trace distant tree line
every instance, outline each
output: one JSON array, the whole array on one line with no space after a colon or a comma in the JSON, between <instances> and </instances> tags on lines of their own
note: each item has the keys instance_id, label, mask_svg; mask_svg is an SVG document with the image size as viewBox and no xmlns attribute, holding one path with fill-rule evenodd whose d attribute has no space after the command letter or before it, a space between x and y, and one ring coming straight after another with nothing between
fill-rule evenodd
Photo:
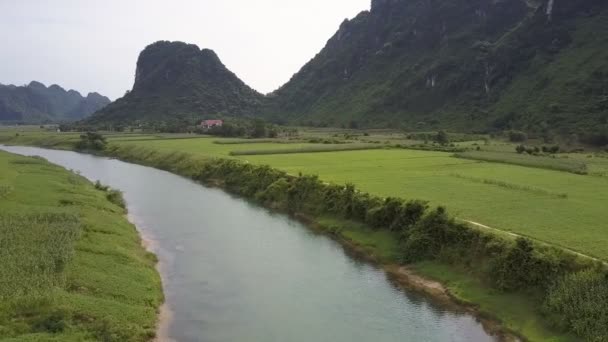
<instances>
[{"instance_id":1,"label":"distant tree line","mask_svg":"<svg viewBox=\"0 0 608 342\"><path fill-rule=\"evenodd\" d=\"M251 119L244 118L240 119L228 119L224 121L223 125L210 128L211 129L206 129L199 127L196 129L196 133L212 135L224 137L260 138L276 138L279 133L279 127L273 124L267 122L261 119Z\"/></svg>"}]
</instances>

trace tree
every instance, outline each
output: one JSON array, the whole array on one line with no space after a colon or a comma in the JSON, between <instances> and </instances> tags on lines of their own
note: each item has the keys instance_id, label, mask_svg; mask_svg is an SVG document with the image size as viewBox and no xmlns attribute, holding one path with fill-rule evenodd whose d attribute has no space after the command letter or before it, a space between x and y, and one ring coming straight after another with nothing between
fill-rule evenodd
<instances>
[{"instance_id":1,"label":"tree","mask_svg":"<svg viewBox=\"0 0 608 342\"><path fill-rule=\"evenodd\" d=\"M250 135L254 138L258 138L265 137L266 135L266 125L264 121L262 120L256 119L254 122L253 129Z\"/></svg>"},{"instance_id":2,"label":"tree","mask_svg":"<svg viewBox=\"0 0 608 342\"><path fill-rule=\"evenodd\" d=\"M527 141L528 137L526 133L519 131L509 131L509 134L508 134L510 142L523 142Z\"/></svg>"},{"instance_id":3,"label":"tree","mask_svg":"<svg viewBox=\"0 0 608 342\"><path fill-rule=\"evenodd\" d=\"M522 153L526 152L526 147L523 145L518 145L516 148L516 152L519 154L524 154Z\"/></svg>"},{"instance_id":4,"label":"tree","mask_svg":"<svg viewBox=\"0 0 608 342\"><path fill-rule=\"evenodd\" d=\"M450 141L447 132L440 130L437 134L435 138L435 141L440 144L443 145L448 145Z\"/></svg>"},{"instance_id":5,"label":"tree","mask_svg":"<svg viewBox=\"0 0 608 342\"><path fill-rule=\"evenodd\" d=\"M80 141L76 144L76 148L82 150L95 150L100 151L104 149L106 145L106 139L101 134L94 132L88 132L80 136Z\"/></svg>"}]
</instances>

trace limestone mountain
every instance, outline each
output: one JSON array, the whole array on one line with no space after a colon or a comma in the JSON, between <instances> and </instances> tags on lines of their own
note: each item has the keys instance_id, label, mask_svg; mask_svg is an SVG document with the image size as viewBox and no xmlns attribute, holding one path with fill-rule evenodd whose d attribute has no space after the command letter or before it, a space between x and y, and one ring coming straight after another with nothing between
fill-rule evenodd
<instances>
[{"instance_id":1,"label":"limestone mountain","mask_svg":"<svg viewBox=\"0 0 608 342\"><path fill-rule=\"evenodd\" d=\"M206 116L248 116L257 113L263 96L249 87L223 65L219 58L212 50L200 49L195 45L178 42L159 41L146 47L141 53L138 59L133 89L122 98L101 110L88 120L89 123L119 123L126 124L142 121L164 121L182 118L198 118Z\"/></svg>"},{"instance_id":2,"label":"limestone mountain","mask_svg":"<svg viewBox=\"0 0 608 342\"><path fill-rule=\"evenodd\" d=\"M411 129L448 128L467 131L488 131L514 128L537 132L565 134L605 130L608 126L608 1L602 0L372 0L371 11L364 11L352 20L346 20L320 53L308 63L286 84L269 96L264 112L267 116L276 120L301 123L322 123L334 126L347 124L353 120L361 126L376 127L392 127L405 126Z\"/></svg>"},{"instance_id":3,"label":"limestone mountain","mask_svg":"<svg viewBox=\"0 0 608 342\"><path fill-rule=\"evenodd\" d=\"M75 90L71 90L67 91L58 85L52 85L48 87L41 83L33 80L29 85L25 86L4 85L0 84L0 122L11 123L46 123L78 120L86 117L105 106L111 102L108 98L96 93L90 93L85 97Z\"/></svg>"}]
</instances>

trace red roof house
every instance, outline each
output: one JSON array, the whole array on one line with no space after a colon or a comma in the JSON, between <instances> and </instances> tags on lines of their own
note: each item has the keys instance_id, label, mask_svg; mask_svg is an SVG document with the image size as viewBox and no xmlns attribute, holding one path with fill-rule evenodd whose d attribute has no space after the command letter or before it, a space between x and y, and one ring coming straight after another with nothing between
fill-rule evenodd
<instances>
[{"instance_id":1,"label":"red roof house","mask_svg":"<svg viewBox=\"0 0 608 342\"><path fill-rule=\"evenodd\" d=\"M214 127L222 127L223 125L223 120L205 120L201 122L200 127L204 129L208 129Z\"/></svg>"}]
</instances>

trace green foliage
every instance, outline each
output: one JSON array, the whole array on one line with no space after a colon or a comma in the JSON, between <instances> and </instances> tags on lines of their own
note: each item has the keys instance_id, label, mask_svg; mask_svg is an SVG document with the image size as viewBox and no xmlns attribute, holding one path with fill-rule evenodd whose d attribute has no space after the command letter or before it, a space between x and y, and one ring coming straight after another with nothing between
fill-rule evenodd
<instances>
[{"instance_id":1,"label":"green foliage","mask_svg":"<svg viewBox=\"0 0 608 342\"><path fill-rule=\"evenodd\" d=\"M456 153L455 156L459 158L502 163L553 170L564 171L584 175L588 173L587 164L579 160L564 158L559 158L539 156L532 156L522 155L523 152L518 154L512 153L490 152L483 152L478 151L474 152L470 152ZM529 154L537 153L535 149L531 149ZM529 152L527 148L525 152Z\"/></svg>"},{"instance_id":2,"label":"green foliage","mask_svg":"<svg viewBox=\"0 0 608 342\"><path fill-rule=\"evenodd\" d=\"M530 134L563 135L584 133L594 144L607 144L605 109L607 105L605 89L608 79L608 52L606 40L597 32L605 32L608 15L606 2L598 0L574 0L555 3L552 19L547 18L545 4L538 1L508 1L456 0L423 5L421 1L378 1L373 8L342 24L323 50L268 99L264 114L304 124L311 123L339 127L355 120L360 127L384 128L399 125L412 130L428 130L447 129L466 132L524 131ZM442 18L443 29L437 29L437 18Z\"/></svg>"},{"instance_id":3,"label":"green foliage","mask_svg":"<svg viewBox=\"0 0 608 342\"><path fill-rule=\"evenodd\" d=\"M147 46L138 57L135 83L133 88L129 93L101 110L87 120L87 124L98 127L102 126L129 125L139 126L141 124L156 126L161 122L172 128L155 128L162 131L175 130L185 126L184 121L192 124L197 120L208 116L212 118L253 116L257 111L263 96L246 85L224 66L216 54L208 49L200 49L195 45L178 42L160 41Z\"/></svg>"},{"instance_id":4,"label":"green foliage","mask_svg":"<svg viewBox=\"0 0 608 342\"><path fill-rule=\"evenodd\" d=\"M259 140L262 138L276 138L278 135L278 129L275 125L270 124L263 120L258 118L254 119L244 118L231 118L224 120L223 126L217 126L207 129L197 128L196 133L224 137L237 137L250 138Z\"/></svg>"},{"instance_id":5,"label":"green foliage","mask_svg":"<svg viewBox=\"0 0 608 342\"><path fill-rule=\"evenodd\" d=\"M254 150L242 150L230 152L230 155L235 156L260 155L288 154L303 153L313 153L326 152L347 151L370 150L385 148L381 145L369 144L341 144L339 145L319 146L301 147L289 149L289 148L272 149Z\"/></svg>"},{"instance_id":6,"label":"green foliage","mask_svg":"<svg viewBox=\"0 0 608 342\"><path fill-rule=\"evenodd\" d=\"M524 142L528 140L528 137L526 133L524 132L512 130L508 132L507 131L508 135L509 141L514 142Z\"/></svg>"},{"instance_id":7,"label":"green foliage","mask_svg":"<svg viewBox=\"0 0 608 342\"><path fill-rule=\"evenodd\" d=\"M94 132L88 132L80 136L80 142L76 143L75 147L80 150L101 151L105 149L107 142L104 136L98 133Z\"/></svg>"},{"instance_id":8,"label":"green foliage","mask_svg":"<svg viewBox=\"0 0 608 342\"><path fill-rule=\"evenodd\" d=\"M40 214L18 215L0 215L0 258L2 262L0 269L0 299L4 300L13 299L25 296L40 296L49 291L55 286L61 286L63 281L62 277L66 264L72 259L74 252L73 248L75 241L79 236L81 223L75 215L42 213Z\"/></svg>"},{"instance_id":9,"label":"green foliage","mask_svg":"<svg viewBox=\"0 0 608 342\"><path fill-rule=\"evenodd\" d=\"M441 130L436 134L435 141L441 145L444 146L449 144L450 142L448 134L445 131Z\"/></svg>"},{"instance_id":10,"label":"green foliage","mask_svg":"<svg viewBox=\"0 0 608 342\"><path fill-rule=\"evenodd\" d=\"M608 273L604 270L589 269L575 273L569 274L562 278L553 286L545 300L545 309L559 325L568 328L589 341L605 341L608 335L608 315L606 311L608 304Z\"/></svg>"},{"instance_id":11,"label":"green foliage","mask_svg":"<svg viewBox=\"0 0 608 342\"><path fill-rule=\"evenodd\" d=\"M106 186L97 181L94 186L98 190L102 191L106 193L106 197L108 201L124 209L126 209L126 203L123 197L123 195L121 191L115 189L111 189L109 186Z\"/></svg>"}]
</instances>

